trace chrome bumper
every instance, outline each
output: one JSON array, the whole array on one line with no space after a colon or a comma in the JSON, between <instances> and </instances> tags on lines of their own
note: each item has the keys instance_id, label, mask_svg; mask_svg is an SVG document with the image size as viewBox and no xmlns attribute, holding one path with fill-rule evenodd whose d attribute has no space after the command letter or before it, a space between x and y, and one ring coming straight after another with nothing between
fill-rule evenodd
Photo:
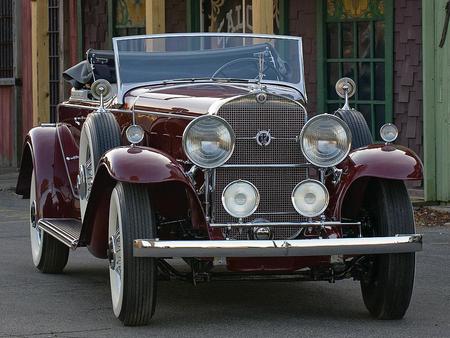
<instances>
[{"instance_id":1,"label":"chrome bumper","mask_svg":"<svg viewBox=\"0 0 450 338\"><path fill-rule=\"evenodd\" d=\"M336 239L278 240L212 240L190 241L162 241L150 239L135 239L133 253L135 257L274 257L297 256L321 256L342 254L347 255L372 254L416 252L422 250L422 235L418 234L411 235L400 235L389 237L356 238Z\"/></svg>"}]
</instances>

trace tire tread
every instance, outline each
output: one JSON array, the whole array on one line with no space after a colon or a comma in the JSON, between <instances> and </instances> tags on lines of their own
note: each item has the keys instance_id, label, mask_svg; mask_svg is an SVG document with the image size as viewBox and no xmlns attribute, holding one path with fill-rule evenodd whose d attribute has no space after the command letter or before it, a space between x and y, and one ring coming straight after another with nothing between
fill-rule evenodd
<instances>
[{"instance_id":1,"label":"tire tread","mask_svg":"<svg viewBox=\"0 0 450 338\"><path fill-rule=\"evenodd\" d=\"M345 122L346 122L350 129L352 134L352 149L355 149L366 146L373 143L373 139L370 130L364 117L359 111L353 109L349 110L344 110L340 109L335 112L336 116L340 118Z\"/></svg>"}]
</instances>

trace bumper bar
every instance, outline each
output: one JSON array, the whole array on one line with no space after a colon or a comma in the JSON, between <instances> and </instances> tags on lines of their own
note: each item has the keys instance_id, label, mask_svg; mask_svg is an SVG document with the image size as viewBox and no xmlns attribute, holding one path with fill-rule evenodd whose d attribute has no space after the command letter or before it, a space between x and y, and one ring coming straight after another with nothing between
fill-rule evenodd
<instances>
[{"instance_id":1,"label":"bumper bar","mask_svg":"<svg viewBox=\"0 0 450 338\"><path fill-rule=\"evenodd\" d=\"M417 234L411 235L400 235L389 237L356 238L334 239L279 240L217 240L185 241L162 241L150 239L136 239L133 244L134 248L133 254L137 257L257 257L313 256L320 256L344 254L348 255L371 254L398 253L416 252L422 250L422 235Z\"/></svg>"}]
</instances>

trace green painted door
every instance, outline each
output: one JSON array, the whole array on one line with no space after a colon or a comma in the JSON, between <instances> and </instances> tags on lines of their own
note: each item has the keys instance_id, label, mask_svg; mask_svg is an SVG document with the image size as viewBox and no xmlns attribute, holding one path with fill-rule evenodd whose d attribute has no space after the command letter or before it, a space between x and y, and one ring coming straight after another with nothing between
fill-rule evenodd
<instances>
[{"instance_id":1,"label":"green painted door","mask_svg":"<svg viewBox=\"0 0 450 338\"><path fill-rule=\"evenodd\" d=\"M350 77L357 83L357 91L352 100L352 106L361 111L371 128L373 136L378 137L378 129L385 123L392 120L392 61L393 57L392 44L393 31L392 26L392 1L384 0L362 0L358 1L340 0L327 0L322 3L321 10L321 31L323 42L318 46L324 49L318 53L322 60L318 63L319 71L319 112L328 112L333 111L342 106L342 100L336 95L335 84L340 77Z\"/></svg>"}]
</instances>

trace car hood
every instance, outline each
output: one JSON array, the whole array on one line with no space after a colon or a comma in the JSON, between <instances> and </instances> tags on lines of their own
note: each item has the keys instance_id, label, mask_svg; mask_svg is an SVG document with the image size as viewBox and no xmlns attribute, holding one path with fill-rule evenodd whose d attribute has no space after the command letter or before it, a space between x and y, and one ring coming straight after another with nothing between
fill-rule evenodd
<instances>
[{"instance_id":1,"label":"car hood","mask_svg":"<svg viewBox=\"0 0 450 338\"><path fill-rule=\"evenodd\" d=\"M135 109L186 115L200 115L207 114L210 108L213 104L217 104L230 98L248 94L255 89L255 84L209 83L178 83L176 84L170 84L142 87L132 90L125 95L124 102L124 108L130 109L134 106ZM284 95L296 99L292 90L288 90L275 86L271 86L266 89L276 94Z\"/></svg>"}]
</instances>

